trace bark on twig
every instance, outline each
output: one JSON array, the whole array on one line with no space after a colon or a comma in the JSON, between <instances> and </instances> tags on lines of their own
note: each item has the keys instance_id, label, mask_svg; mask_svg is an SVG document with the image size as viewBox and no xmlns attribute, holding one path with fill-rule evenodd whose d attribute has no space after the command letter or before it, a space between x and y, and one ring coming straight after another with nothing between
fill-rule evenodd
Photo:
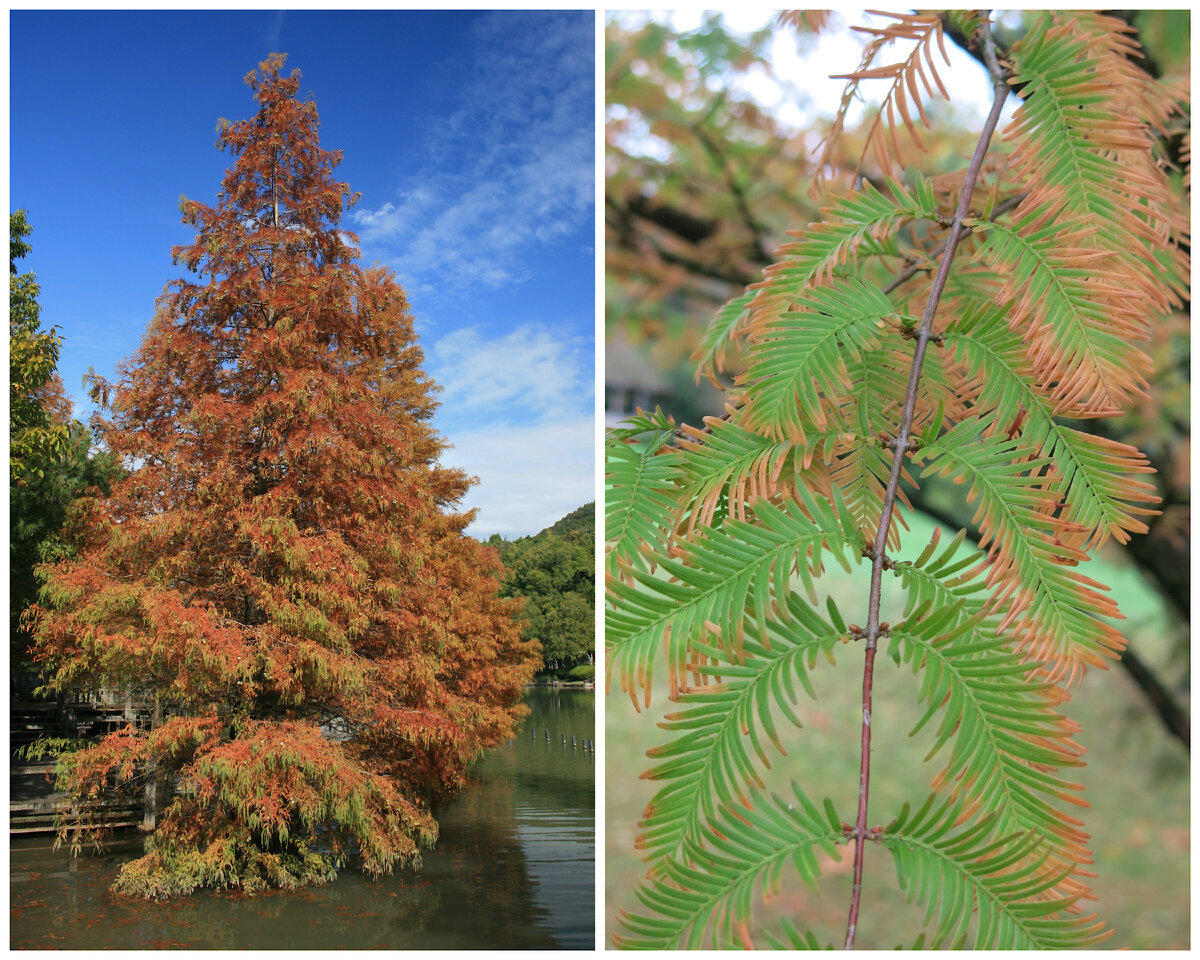
<instances>
[{"instance_id":1,"label":"bark on twig","mask_svg":"<svg viewBox=\"0 0 1200 960\"><path fill-rule=\"evenodd\" d=\"M969 231L962 222L968 215L973 191L989 144L1008 94L1008 86L996 58L987 21L980 28L984 53L994 85L994 100L967 170L954 219L922 319L915 337L916 343L905 402L893 445L894 458L884 496L881 515L871 555L872 563L867 625L864 632L866 644L864 665L861 750L858 813L853 835L855 846L852 895L844 949L853 949L859 914L867 824L870 764L873 668L880 631L880 597L886 558L885 548L904 460L908 447L924 356L932 336L933 322L959 241Z\"/></svg>"}]
</instances>

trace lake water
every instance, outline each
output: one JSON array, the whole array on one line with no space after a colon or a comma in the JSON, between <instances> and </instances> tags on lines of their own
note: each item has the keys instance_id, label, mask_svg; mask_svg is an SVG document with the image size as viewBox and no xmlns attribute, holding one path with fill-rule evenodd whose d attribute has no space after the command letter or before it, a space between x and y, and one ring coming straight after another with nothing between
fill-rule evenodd
<instances>
[{"instance_id":1,"label":"lake water","mask_svg":"<svg viewBox=\"0 0 1200 960\"><path fill-rule=\"evenodd\" d=\"M52 837L13 837L11 845L10 944L11 948L118 949L200 948L205 949L591 949L594 945L595 812L595 758L578 744L594 738L594 695L581 689L530 688L527 699L532 711L514 741L493 751L472 769L472 786L439 815L440 839L436 849L423 855L423 867L373 881L353 870L343 870L332 884L290 893L277 892L253 898L233 893L200 893L178 901L151 903L114 898L107 890L122 861L141 852L136 833L98 857L71 858L67 852L51 850Z\"/></svg>"}]
</instances>

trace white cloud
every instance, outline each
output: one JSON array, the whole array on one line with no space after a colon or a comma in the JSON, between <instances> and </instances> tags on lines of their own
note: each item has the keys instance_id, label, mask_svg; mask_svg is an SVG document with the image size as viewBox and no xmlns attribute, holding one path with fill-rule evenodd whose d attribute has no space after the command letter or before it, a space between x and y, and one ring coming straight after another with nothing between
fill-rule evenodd
<instances>
[{"instance_id":1,"label":"white cloud","mask_svg":"<svg viewBox=\"0 0 1200 960\"><path fill-rule=\"evenodd\" d=\"M479 477L480 483L467 494L465 506L480 509L476 519L467 532L483 539L496 532L508 538L534 534L581 505L596 499L594 464L594 417L589 413L539 424L470 430L451 437L453 448L443 455L443 462Z\"/></svg>"},{"instance_id":2,"label":"white cloud","mask_svg":"<svg viewBox=\"0 0 1200 960\"><path fill-rule=\"evenodd\" d=\"M279 10L275 14L269 23L266 33L266 47L271 51L280 51L280 37L285 18L285 11Z\"/></svg>"},{"instance_id":3,"label":"white cloud","mask_svg":"<svg viewBox=\"0 0 1200 960\"><path fill-rule=\"evenodd\" d=\"M594 391L592 344L580 338L569 338L540 325L525 323L494 339L487 339L474 327L461 328L439 339L427 351L427 369L442 389L443 414L447 417L476 419L482 410L498 421L515 411L536 415L561 409L591 410Z\"/></svg>"},{"instance_id":4,"label":"white cloud","mask_svg":"<svg viewBox=\"0 0 1200 960\"><path fill-rule=\"evenodd\" d=\"M562 324L508 321L506 300L497 297L498 309L481 311L489 292L537 278L549 254L580 253L591 273L594 194L594 18L591 12L499 11L475 18L469 45L456 56L458 99L426 129L415 156L406 158L406 175L389 196L367 198L353 216L365 258L388 262L421 312L416 321L425 346L425 370L443 388L434 424L452 446L442 461L481 478L464 503L481 511L470 531L477 536L534 534L595 496L594 345L590 336L590 286L585 325L578 316L564 317ZM447 332L438 325L448 301L468 301L473 318L485 312L491 320Z\"/></svg>"},{"instance_id":5,"label":"white cloud","mask_svg":"<svg viewBox=\"0 0 1200 960\"><path fill-rule=\"evenodd\" d=\"M394 197L353 214L363 247L391 264L409 291L431 296L508 286L531 278L528 263L547 245L586 226L592 214L594 195L593 75L591 18L575 14L507 11L489 14L476 21L472 50L461 57L469 70L458 105L433 128L423 146L426 159L399 184Z\"/></svg>"},{"instance_id":6,"label":"white cloud","mask_svg":"<svg viewBox=\"0 0 1200 960\"><path fill-rule=\"evenodd\" d=\"M594 357L590 340L567 337L541 324L526 323L489 339L474 326L457 330L433 342L426 352L426 370L442 388L435 426L454 448L444 453L443 462L481 478L465 499L466 505L481 509L469 532L484 538L495 532L510 537L536 533L575 508L595 498Z\"/></svg>"}]
</instances>

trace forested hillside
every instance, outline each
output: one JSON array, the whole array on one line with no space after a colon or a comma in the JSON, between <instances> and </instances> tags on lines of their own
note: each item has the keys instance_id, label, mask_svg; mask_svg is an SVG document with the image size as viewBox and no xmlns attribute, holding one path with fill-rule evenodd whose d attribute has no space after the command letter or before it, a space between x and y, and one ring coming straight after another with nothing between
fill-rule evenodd
<instances>
[{"instance_id":1,"label":"forested hillside","mask_svg":"<svg viewBox=\"0 0 1200 960\"><path fill-rule=\"evenodd\" d=\"M500 549L502 561L509 571L502 589L503 596L525 598L523 637L540 641L547 671L565 672L578 665L593 665L595 649L594 562L595 506L593 501L580 507L536 535L509 541L494 535L489 542Z\"/></svg>"}]
</instances>

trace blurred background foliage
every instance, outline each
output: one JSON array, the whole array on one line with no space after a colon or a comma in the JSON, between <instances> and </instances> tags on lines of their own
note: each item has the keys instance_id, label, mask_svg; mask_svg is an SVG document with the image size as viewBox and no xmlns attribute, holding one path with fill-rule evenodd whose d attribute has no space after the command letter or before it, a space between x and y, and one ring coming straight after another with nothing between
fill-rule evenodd
<instances>
[{"instance_id":1,"label":"blurred background foliage","mask_svg":"<svg viewBox=\"0 0 1200 960\"><path fill-rule=\"evenodd\" d=\"M838 13L785 24L767 16L757 30L736 30L717 12L687 29L676 14L611 14L606 27L606 421L610 427L639 408L660 407L678 422L694 424L723 412L725 389L740 370L740 357L729 356L718 384L697 380L690 357L714 312L757 280L788 233L819 219L822 200L813 196L814 163L839 101L817 93L819 75L850 72L858 66L848 25ZM1120 668L1092 672L1076 690L1066 712L1081 723L1092 760L1084 774L1093 808L1086 820L1096 842L1098 907L1119 933L1106 946L1188 947L1188 835L1190 548L1190 304L1159 321L1147 350L1157 367L1150 394L1121 419L1078 422L1071 425L1133 444L1149 456L1163 502L1148 535L1105 547L1088 574L1113 587L1130 646ZM630 785L629 770L649 766L641 754L661 739L652 723L615 698L607 711L609 916L641 872L632 844L641 807L654 792L651 784ZM832 746L802 778L813 785L856 783L858 729L854 714L862 668L847 657L839 679L823 687L815 733ZM1130 23L1145 52L1139 65L1163 82L1186 92L1190 79L1189 11L1109 11ZM901 139L905 166L934 176L964 167L983 118L969 103L938 101L928 106L934 129L922 133L926 152ZM908 493L916 511L906 543L925 543L931 522L972 533L969 510L958 487L933 484ZM1159 150L1185 209L1190 202L1188 116L1157 132ZM835 166L853 171L873 114L869 101L842 133ZM1003 45L1021 36L1029 12L1002 14L995 34ZM845 62L829 62L830 36L840 37ZM932 773L917 766L898 775L927 781ZM779 57L782 42L798 49L800 60ZM846 183L838 171L826 169L830 188ZM847 899L829 895L840 921ZM853 609L854 584L837 600ZM650 713L661 713L665 694L660 691ZM988 95L988 84L981 68L977 85ZM961 43L951 56L970 60ZM813 765L813 749L796 754ZM862 174L877 177L868 158Z\"/></svg>"}]
</instances>

